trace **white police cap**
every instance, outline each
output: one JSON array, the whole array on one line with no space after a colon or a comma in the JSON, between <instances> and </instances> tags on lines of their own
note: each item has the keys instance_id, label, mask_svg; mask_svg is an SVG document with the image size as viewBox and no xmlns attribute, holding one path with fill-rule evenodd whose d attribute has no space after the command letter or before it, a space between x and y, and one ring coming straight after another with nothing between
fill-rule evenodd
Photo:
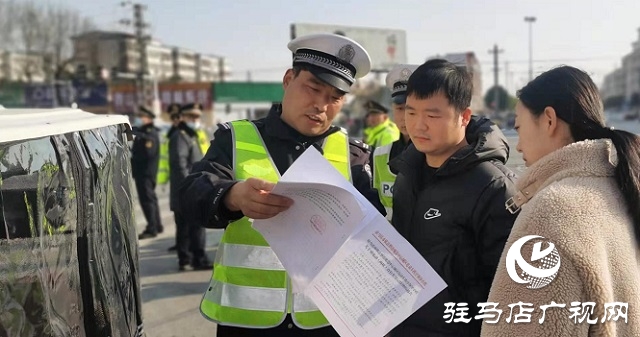
<instances>
[{"instance_id":1,"label":"white police cap","mask_svg":"<svg viewBox=\"0 0 640 337\"><path fill-rule=\"evenodd\" d=\"M333 34L312 34L299 37L289 42L288 47L294 54L293 59L293 66L302 65L306 66L308 70L321 80L344 92L348 92L356 79L365 76L371 70L371 60L369 54L360 44L353 40L344 36Z\"/></svg>"},{"instance_id":2,"label":"white police cap","mask_svg":"<svg viewBox=\"0 0 640 337\"><path fill-rule=\"evenodd\" d=\"M406 97L407 83L409 78L413 72L417 69L419 65L407 64L398 64L393 67L389 72L386 77L386 86L391 90L392 94L392 99L394 103L398 104L402 104L406 102Z\"/></svg>"}]
</instances>

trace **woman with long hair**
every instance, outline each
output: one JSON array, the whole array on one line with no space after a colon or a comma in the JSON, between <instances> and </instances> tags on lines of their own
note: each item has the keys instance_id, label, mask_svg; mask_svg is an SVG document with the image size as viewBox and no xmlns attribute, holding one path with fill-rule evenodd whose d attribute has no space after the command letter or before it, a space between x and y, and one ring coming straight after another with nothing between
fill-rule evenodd
<instances>
[{"instance_id":1,"label":"woman with long hair","mask_svg":"<svg viewBox=\"0 0 640 337\"><path fill-rule=\"evenodd\" d=\"M494 313L484 319L481 336L640 336L640 137L625 131L615 130L606 126L602 103L597 87L585 72L569 66L562 66L543 73L519 91L515 127L519 136L517 150L522 153L527 169L517 182L519 193L505 204L508 209L519 214L504 250L487 302L497 303L502 313L497 322Z\"/></svg>"}]
</instances>

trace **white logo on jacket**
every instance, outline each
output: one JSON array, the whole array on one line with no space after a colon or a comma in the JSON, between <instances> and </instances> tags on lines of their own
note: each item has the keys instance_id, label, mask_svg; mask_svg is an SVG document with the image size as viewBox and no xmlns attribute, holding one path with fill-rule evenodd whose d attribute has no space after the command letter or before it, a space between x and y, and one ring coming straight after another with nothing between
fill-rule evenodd
<instances>
[{"instance_id":1,"label":"white logo on jacket","mask_svg":"<svg viewBox=\"0 0 640 337\"><path fill-rule=\"evenodd\" d=\"M561 263L560 256L557 249L553 243L541 236L533 235L529 235L521 238L514 242L507 252L506 261L506 267L508 274L513 281L522 284L528 284L526 288L533 289L538 289L546 286L554 280L559 270ZM542 239L533 244L533 249L529 261L525 260L521 252L523 245L533 239ZM516 269L516 263L522 271L520 276ZM548 247L542 250L542 242L545 241ZM533 265L529 262L536 263Z\"/></svg>"},{"instance_id":2,"label":"white logo on jacket","mask_svg":"<svg viewBox=\"0 0 640 337\"><path fill-rule=\"evenodd\" d=\"M439 210L434 208L430 208L424 215L424 219L429 220L439 217L442 215Z\"/></svg>"}]
</instances>

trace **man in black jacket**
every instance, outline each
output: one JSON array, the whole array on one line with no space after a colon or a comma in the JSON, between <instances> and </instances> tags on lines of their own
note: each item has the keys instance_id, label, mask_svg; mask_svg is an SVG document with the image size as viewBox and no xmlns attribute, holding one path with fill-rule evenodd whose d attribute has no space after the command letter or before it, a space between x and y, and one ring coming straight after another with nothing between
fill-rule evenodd
<instances>
[{"instance_id":1,"label":"man in black jacket","mask_svg":"<svg viewBox=\"0 0 640 337\"><path fill-rule=\"evenodd\" d=\"M222 124L217 130L210 148L202 161L196 163L181 188L180 201L189 216L189 221L211 228L226 228L216 258L214 274L200 306L203 316L218 323L216 336L338 337L336 331L320 318L318 310L313 304L298 306L300 294L293 294L287 277L274 254L261 236L251 228L249 220L270 218L287 209L290 201L268 192L276 185L266 177L282 175L307 148L334 155L332 160L342 163L354 186L384 214L384 210L371 183L368 147L360 141L350 140L340 128L331 124L345 102L345 96L356 78L364 76L370 69L370 58L364 49L353 40L330 34L318 34L299 38L290 42L289 48L294 54L293 66L285 74L283 79L284 95L281 104L273 105L267 117L244 124L246 128L239 130L239 122ZM332 149L324 146L339 139L341 145ZM253 151L248 159L247 151ZM303 315L312 318L305 321Z\"/></svg>"},{"instance_id":2,"label":"man in black jacket","mask_svg":"<svg viewBox=\"0 0 640 337\"><path fill-rule=\"evenodd\" d=\"M172 125L171 126L165 135L167 143L166 164L167 169L170 169L168 143L171 138L172 134L177 131L181 121L180 111L181 107L180 104L174 103L170 103L167 108L167 112L170 117ZM178 241L178 226L176 226L176 244L168 248L169 251L174 251L177 249ZM161 152L161 157L163 154Z\"/></svg>"},{"instance_id":3,"label":"man in black jacket","mask_svg":"<svg viewBox=\"0 0 640 337\"><path fill-rule=\"evenodd\" d=\"M144 239L156 237L158 233L163 232L157 196L155 191L159 162L159 139L158 130L154 125L153 121L155 117L153 112L144 107L140 107L138 112L135 117L133 132L135 136L133 143L131 160L132 170L132 175L134 179L142 210L147 221L146 229L139 235L139 239Z\"/></svg>"},{"instance_id":4,"label":"man in black jacket","mask_svg":"<svg viewBox=\"0 0 640 337\"><path fill-rule=\"evenodd\" d=\"M486 118L472 117L469 107L472 94L472 81L465 69L443 60L431 60L417 68L408 80L405 121L412 143L402 155L391 162L391 167L399 173L394 187L392 224L422 255L447 284L447 288L392 331L392 337L467 336L480 336L480 321L475 319L479 309L476 303L485 302L503 249L516 217L505 209L505 201L515 194L515 175L505 167L509 151L506 139L499 129ZM472 321L455 323L446 317L445 303L468 303L467 317Z\"/></svg>"}]
</instances>

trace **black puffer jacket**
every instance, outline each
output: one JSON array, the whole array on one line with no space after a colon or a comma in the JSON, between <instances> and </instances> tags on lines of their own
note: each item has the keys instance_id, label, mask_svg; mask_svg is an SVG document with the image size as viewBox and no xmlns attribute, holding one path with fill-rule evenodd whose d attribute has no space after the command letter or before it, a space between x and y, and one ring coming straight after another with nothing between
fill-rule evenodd
<instances>
[{"instance_id":1,"label":"black puffer jacket","mask_svg":"<svg viewBox=\"0 0 640 337\"><path fill-rule=\"evenodd\" d=\"M505 167L509 151L506 139L500 130L488 119L474 116L467 129L467 141L469 145L459 150L427 179L423 173L426 168L425 156L411 144L404 153L389 164L399 173L394 188L392 224L422 255L449 286L394 330L392 336L412 337L417 336L480 336L480 321L473 319L478 310L477 302L485 302L504 246L516 217L505 209L505 201L515 194L515 175ZM468 302L470 323L446 323L444 317L446 302Z\"/></svg>"}]
</instances>

